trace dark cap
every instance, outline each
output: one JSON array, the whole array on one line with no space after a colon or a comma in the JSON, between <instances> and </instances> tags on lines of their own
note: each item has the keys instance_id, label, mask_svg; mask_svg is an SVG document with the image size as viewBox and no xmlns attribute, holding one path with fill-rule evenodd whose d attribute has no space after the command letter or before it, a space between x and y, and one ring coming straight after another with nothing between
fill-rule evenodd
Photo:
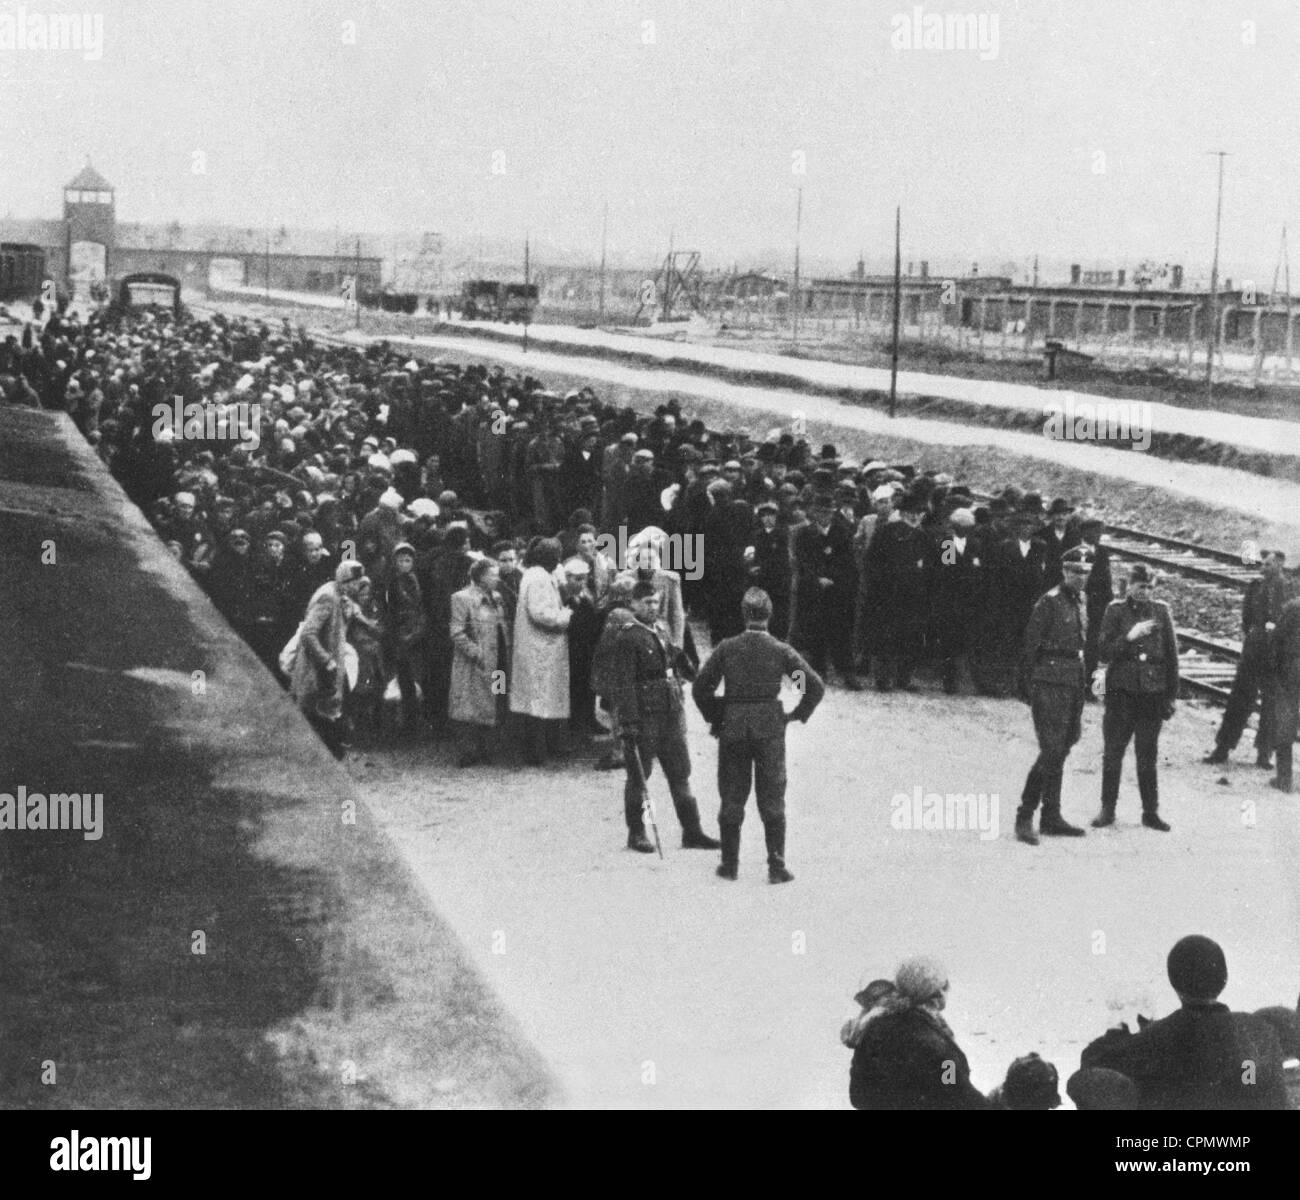
<instances>
[{"instance_id":1,"label":"dark cap","mask_svg":"<svg viewBox=\"0 0 1300 1200\"><path fill-rule=\"evenodd\" d=\"M1059 1085L1059 1075L1054 1065L1044 1060L1035 1052L1017 1059L1008 1068L1002 1090L1002 1097L1008 1108L1022 1110L1057 1108L1060 1104Z\"/></svg>"},{"instance_id":2,"label":"dark cap","mask_svg":"<svg viewBox=\"0 0 1300 1200\"><path fill-rule=\"evenodd\" d=\"M1226 985L1228 975L1225 957L1220 945L1203 935L1189 935L1180 939L1172 948L1167 958L1167 971L1170 984L1182 996L1200 1000L1214 1000Z\"/></svg>"},{"instance_id":3,"label":"dark cap","mask_svg":"<svg viewBox=\"0 0 1300 1200\"><path fill-rule=\"evenodd\" d=\"M1129 584L1154 584L1156 580L1154 571L1145 564L1138 562L1129 567L1128 580Z\"/></svg>"},{"instance_id":4,"label":"dark cap","mask_svg":"<svg viewBox=\"0 0 1300 1200\"><path fill-rule=\"evenodd\" d=\"M1094 554L1091 548L1085 545L1079 545L1065 551L1061 556L1062 567L1082 570L1091 568L1094 560Z\"/></svg>"}]
</instances>

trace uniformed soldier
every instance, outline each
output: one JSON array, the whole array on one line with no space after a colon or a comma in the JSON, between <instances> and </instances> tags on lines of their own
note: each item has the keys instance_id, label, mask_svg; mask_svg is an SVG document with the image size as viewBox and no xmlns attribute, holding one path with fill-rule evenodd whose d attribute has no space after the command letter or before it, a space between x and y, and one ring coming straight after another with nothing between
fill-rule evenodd
<instances>
[{"instance_id":1,"label":"uniformed soldier","mask_svg":"<svg viewBox=\"0 0 1300 1200\"><path fill-rule=\"evenodd\" d=\"M1203 761L1210 764L1224 764L1242 736L1258 695L1260 703L1259 721L1255 741L1257 767L1268 769L1271 765L1274 738L1276 690L1273 677L1271 641L1283 608L1290 598L1283 574L1285 554L1279 550L1263 555L1260 577L1248 585L1243 604L1243 642L1232 688L1216 738L1216 747Z\"/></svg>"},{"instance_id":2,"label":"uniformed soldier","mask_svg":"<svg viewBox=\"0 0 1300 1200\"><path fill-rule=\"evenodd\" d=\"M1021 693L1030 702L1040 752L1027 778L1016 820L1015 833L1020 842L1037 845L1032 819L1041 800L1043 811L1039 830L1043 836L1084 836L1085 831L1066 822L1060 812L1063 769L1070 750L1080 737L1085 685L1084 666L1086 619L1083 596L1091 568L1091 550L1085 546L1076 546L1062 555L1063 581L1040 597L1033 609L1026 632L1021 667Z\"/></svg>"},{"instance_id":3,"label":"uniformed soldier","mask_svg":"<svg viewBox=\"0 0 1300 1200\"><path fill-rule=\"evenodd\" d=\"M692 688L695 703L719 739L718 782L721 804L719 817L722 857L716 874L725 879L736 880L741 830L752 779L768 853L769 881L776 884L794 880L785 863L785 725L792 720L806 722L824 695L824 682L795 649L767 633L773 603L762 589L750 588L741 602L746 631L719 643L702 668ZM790 677L801 690L800 702L788 715L779 699L782 677ZM725 696L717 697L718 685L725 682Z\"/></svg>"},{"instance_id":4,"label":"uniformed soldier","mask_svg":"<svg viewBox=\"0 0 1300 1200\"><path fill-rule=\"evenodd\" d=\"M1179 688L1179 672L1176 635L1168 604L1153 599L1154 577L1148 566L1139 563L1130 567L1126 598L1112 602L1106 610L1098 640L1100 671L1105 671L1103 688L1105 706L1103 720L1104 747L1101 811L1091 824L1098 828L1113 825L1124 756L1131 738L1135 740L1138 784L1145 826L1166 833L1171 827L1158 816L1157 751L1161 724L1173 715Z\"/></svg>"},{"instance_id":5,"label":"uniformed soldier","mask_svg":"<svg viewBox=\"0 0 1300 1200\"><path fill-rule=\"evenodd\" d=\"M657 621L661 595L652 583L637 582L632 591L630 608L635 619L619 631L614 647L608 698L614 711L628 773L624 793L625 814L628 830L627 848L643 853L654 853L654 847L646 837L635 761L638 751L641 767L647 780L656 758L660 760L683 832L683 849L718 849L721 843L703 833L697 804L689 784L691 766L686 734L683 695L677 671L682 652L672 644L668 630Z\"/></svg>"},{"instance_id":6,"label":"uniformed soldier","mask_svg":"<svg viewBox=\"0 0 1300 1200\"><path fill-rule=\"evenodd\" d=\"M1293 599L1284 605L1272 636L1271 663L1274 693L1274 721L1273 738L1276 749L1276 774L1269 786L1289 794L1293 784L1293 746L1300 723L1300 599Z\"/></svg>"}]
</instances>

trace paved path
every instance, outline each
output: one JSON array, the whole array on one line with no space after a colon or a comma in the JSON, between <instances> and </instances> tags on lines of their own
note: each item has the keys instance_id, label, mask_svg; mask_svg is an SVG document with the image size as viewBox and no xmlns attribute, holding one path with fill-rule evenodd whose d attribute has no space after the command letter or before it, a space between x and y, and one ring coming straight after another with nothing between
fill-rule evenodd
<instances>
[{"instance_id":1,"label":"paved path","mask_svg":"<svg viewBox=\"0 0 1300 1200\"><path fill-rule=\"evenodd\" d=\"M888 391L890 372L883 368L794 358L735 348L704 345L559 325L529 326L529 338L538 343L549 341L647 355L660 360L687 360L740 372L779 372L826 388ZM1193 409L1152 402L1150 408L1154 430L1202 437L1247 449L1300 455L1300 423ZM950 398L983 405L1040 413L1057 406L1123 404L1094 394L1062 389L1043 389L1023 384L899 371L898 388L901 393ZM485 329L513 339L523 338L521 325L474 322L465 327Z\"/></svg>"},{"instance_id":2,"label":"paved path","mask_svg":"<svg viewBox=\"0 0 1300 1200\"><path fill-rule=\"evenodd\" d=\"M621 777L580 764L561 768L456 770L427 746L359 756L348 767L415 872L580 1105L628 1107L846 1107L849 1053L836 1040L861 975L888 976L902 956L927 951L946 961L953 979L949 1017L981 1088L992 1088L1015 1056L1037 1049L1069 1075L1084 1044L1120 1019L1167 1014L1177 1002L1163 978L1166 950L1183 933L1204 931L1225 945L1231 976L1226 999L1244 1009L1294 1001L1300 980L1300 799L1271 792L1245 756L1223 776L1196 761L1212 739L1213 714L1188 707L1168 729L1162 745L1163 808L1175 831L1165 836L1141 828L1130 759L1116 830L1028 849L1010 838L1015 798L1034 754L1027 709L1015 702L833 692L808 727L792 728L789 857L797 881L781 888L766 884L760 827L751 805L745 827L740 881L730 885L714 877L715 854L680 851L663 782L651 782L667 830L665 862L622 850ZM891 797L914 789L999 794L999 836L892 828ZM1065 779L1065 813L1080 821L1094 815L1099 788L1100 714L1092 707ZM696 790L710 827L716 817L715 745L695 712L689 714Z\"/></svg>"}]
</instances>

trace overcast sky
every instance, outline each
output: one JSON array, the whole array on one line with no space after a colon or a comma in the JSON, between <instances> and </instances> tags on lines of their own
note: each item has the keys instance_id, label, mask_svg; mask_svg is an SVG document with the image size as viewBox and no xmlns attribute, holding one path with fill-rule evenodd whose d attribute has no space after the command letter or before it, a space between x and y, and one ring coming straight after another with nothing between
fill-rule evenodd
<instances>
[{"instance_id":1,"label":"overcast sky","mask_svg":"<svg viewBox=\"0 0 1300 1200\"><path fill-rule=\"evenodd\" d=\"M1227 270L1271 280L1282 222L1300 225L1300 107L1290 94L1300 53L1300 6L1293 0L1028 0L989 7L946 1L922 6L923 14L976 13L997 21L995 51L901 49L893 18L916 7L885 0L81 0L0 2L0 18L60 11L102 15L103 55L0 47L0 213L57 216L59 189L89 157L117 188L119 219L410 230L538 239L598 255L602 204L609 202L611 255L661 256L670 234L717 266L767 251L787 257L793 241L797 187L804 187L804 254L850 265L861 248L875 261L889 255L894 204L904 205L904 256L994 267L1034 256L1110 267L1146 258L1184 262L1198 275L1212 250L1216 148L1228 149L1223 254Z\"/></svg>"}]
</instances>

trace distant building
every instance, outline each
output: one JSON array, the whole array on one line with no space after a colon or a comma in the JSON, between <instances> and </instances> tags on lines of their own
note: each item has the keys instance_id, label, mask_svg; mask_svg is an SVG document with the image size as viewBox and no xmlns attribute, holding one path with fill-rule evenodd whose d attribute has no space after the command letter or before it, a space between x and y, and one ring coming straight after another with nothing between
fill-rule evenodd
<instances>
[{"instance_id":1,"label":"distant building","mask_svg":"<svg viewBox=\"0 0 1300 1200\"><path fill-rule=\"evenodd\" d=\"M900 276L902 324L914 326L927 322L999 333L1012 327L1017 333L1061 340L1130 339L1137 343L1158 341L1203 344L1207 338L1208 290L1184 290L1185 271L1180 264L1086 271L1074 264L1068 284L1017 284L1005 276L931 277L928 264L922 261L919 273ZM1221 345L1291 355L1296 315L1283 297L1274 299L1227 279L1219 286L1217 308ZM852 276L812 279L800 289L800 311L812 316L851 312L868 321L885 322L892 318L893 275L866 275L861 262Z\"/></svg>"},{"instance_id":2,"label":"distant building","mask_svg":"<svg viewBox=\"0 0 1300 1200\"><path fill-rule=\"evenodd\" d=\"M358 253L355 238L348 254L335 235L300 231L243 229L217 225L143 224L117 222L114 187L88 163L63 189L63 219L0 219L0 241L35 244L44 250L46 275L73 294L86 294L96 281L112 285L124 276L142 272L162 272L179 278L183 286L204 291L230 284L297 291L335 291L345 276L357 275L361 290L377 290L380 286L382 259Z\"/></svg>"}]
</instances>

